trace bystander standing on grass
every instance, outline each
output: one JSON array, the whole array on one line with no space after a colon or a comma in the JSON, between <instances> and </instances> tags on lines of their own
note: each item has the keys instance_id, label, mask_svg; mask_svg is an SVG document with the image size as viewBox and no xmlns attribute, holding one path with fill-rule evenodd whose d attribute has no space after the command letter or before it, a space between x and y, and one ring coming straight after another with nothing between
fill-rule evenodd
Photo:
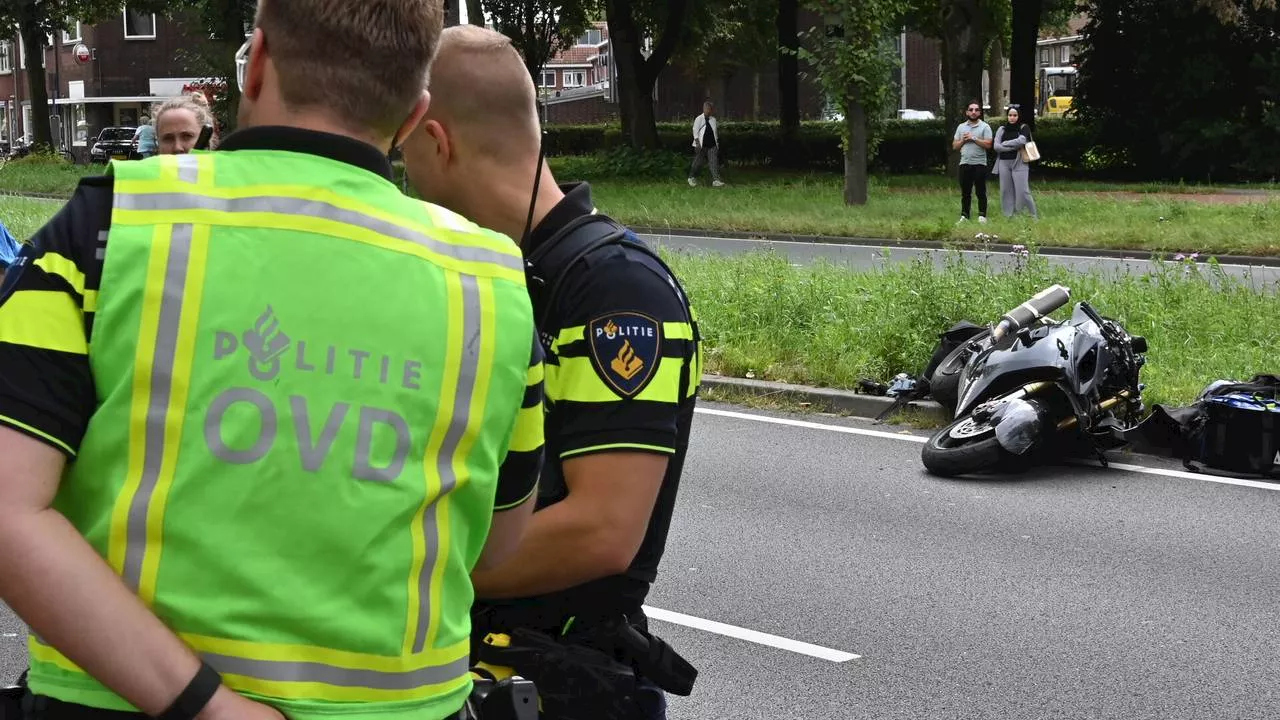
<instances>
[{"instance_id":1,"label":"bystander standing on grass","mask_svg":"<svg viewBox=\"0 0 1280 720\"><path fill-rule=\"evenodd\" d=\"M982 119L982 104L974 100L967 104L965 121L959 124L954 134L952 148L961 151L958 172L961 191L961 204L962 210L960 222L966 222L971 218L972 196L976 190L979 208L979 223L986 223L988 204L986 181L988 170L988 152L994 143L991 127Z\"/></svg>"}]
</instances>

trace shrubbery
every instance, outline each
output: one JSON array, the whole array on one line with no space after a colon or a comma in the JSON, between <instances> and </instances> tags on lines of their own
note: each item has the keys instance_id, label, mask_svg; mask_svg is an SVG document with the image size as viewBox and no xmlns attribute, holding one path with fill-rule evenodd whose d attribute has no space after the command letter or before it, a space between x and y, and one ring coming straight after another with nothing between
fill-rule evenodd
<instances>
[{"instance_id":1,"label":"shrubbery","mask_svg":"<svg viewBox=\"0 0 1280 720\"><path fill-rule=\"evenodd\" d=\"M723 145L721 162L743 165L798 169L839 171L843 165L839 122L806 122L795 139L785 139L775 122L722 122ZM872 161L872 171L891 173L918 173L938 171L945 166L953 125L940 120L920 121L891 120L886 123ZM1043 158L1041 168L1063 174L1100 176L1123 174L1124 168L1120 158L1090 153L1095 137L1088 127L1069 120L1052 119L1040 121L1035 137ZM549 156L575 156L616 153L626 142L619 128L611 125L547 126L545 144ZM680 155L686 165L691 152L691 131L685 123L661 123L658 128L663 150ZM634 154L627 157L634 163Z\"/></svg>"}]
</instances>

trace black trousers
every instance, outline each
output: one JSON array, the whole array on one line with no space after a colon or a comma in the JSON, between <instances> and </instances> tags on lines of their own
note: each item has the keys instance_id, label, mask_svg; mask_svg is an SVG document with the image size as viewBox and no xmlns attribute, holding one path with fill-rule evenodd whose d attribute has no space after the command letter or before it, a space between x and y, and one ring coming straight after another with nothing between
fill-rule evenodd
<instances>
[{"instance_id":1,"label":"black trousers","mask_svg":"<svg viewBox=\"0 0 1280 720\"><path fill-rule=\"evenodd\" d=\"M988 200L986 184L988 169L987 165L967 164L960 164L959 169L959 176L962 198L962 216L970 219L973 192L976 188L979 207L979 215L983 217L987 216Z\"/></svg>"}]
</instances>

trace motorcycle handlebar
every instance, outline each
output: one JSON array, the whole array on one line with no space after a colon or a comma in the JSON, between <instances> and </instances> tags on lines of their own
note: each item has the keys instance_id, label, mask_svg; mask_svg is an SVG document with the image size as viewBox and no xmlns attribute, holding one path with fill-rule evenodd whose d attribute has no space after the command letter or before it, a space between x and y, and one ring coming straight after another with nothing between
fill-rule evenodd
<instances>
[{"instance_id":1,"label":"motorcycle handlebar","mask_svg":"<svg viewBox=\"0 0 1280 720\"><path fill-rule=\"evenodd\" d=\"M1005 314L992 332L992 341L997 341L1007 334L1015 332L1028 326L1032 323L1066 305L1070 300L1070 289L1064 286L1055 284L1039 293L1026 302Z\"/></svg>"}]
</instances>

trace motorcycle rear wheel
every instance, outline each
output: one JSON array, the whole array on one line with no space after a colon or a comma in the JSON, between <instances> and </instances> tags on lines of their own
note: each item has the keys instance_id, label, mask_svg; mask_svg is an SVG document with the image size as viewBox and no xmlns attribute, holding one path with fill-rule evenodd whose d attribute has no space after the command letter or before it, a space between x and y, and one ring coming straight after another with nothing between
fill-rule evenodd
<instances>
[{"instance_id":1,"label":"motorcycle rear wheel","mask_svg":"<svg viewBox=\"0 0 1280 720\"><path fill-rule=\"evenodd\" d=\"M937 476L948 477L995 469L1001 465L1009 454L1000 446L993 424L976 422L970 414L966 414L935 433L922 448L922 460L928 472Z\"/></svg>"}]
</instances>

